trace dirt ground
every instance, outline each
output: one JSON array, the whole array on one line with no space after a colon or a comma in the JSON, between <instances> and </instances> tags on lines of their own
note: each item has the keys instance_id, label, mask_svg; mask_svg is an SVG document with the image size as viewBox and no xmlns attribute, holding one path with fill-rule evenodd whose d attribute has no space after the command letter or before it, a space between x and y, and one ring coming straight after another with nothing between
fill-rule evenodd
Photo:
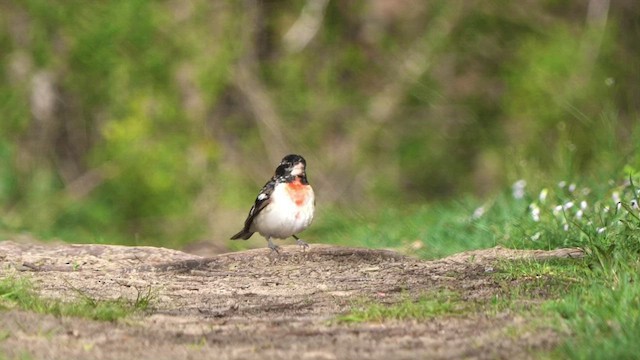
<instances>
[{"instance_id":1,"label":"dirt ground","mask_svg":"<svg viewBox=\"0 0 640 360\"><path fill-rule=\"evenodd\" d=\"M10 359L27 355L35 359L381 359L529 358L537 351L553 348L562 338L537 317L519 315L507 310L491 314L480 312L438 317L422 321L387 321L380 323L345 324L334 321L337 316L347 312L357 303L368 300L389 304L443 288L459 293L464 301L484 301L506 290L492 275L498 259L567 257L581 255L575 248L550 251L523 251L495 248L463 253L435 261L422 261L390 251L315 245L305 252L294 246L283 247L280 256L272 256L267 248L205 257L162 248L91 245L52 245L0 241L0 277L16 274L30 278L42 296L69 300L78 296L77 289L96 299L135 298L141 292L151 291L153 298L149 311L113 323L37 314L18 310L0 311L0 353Z\"/></svg>"}]
</instances>

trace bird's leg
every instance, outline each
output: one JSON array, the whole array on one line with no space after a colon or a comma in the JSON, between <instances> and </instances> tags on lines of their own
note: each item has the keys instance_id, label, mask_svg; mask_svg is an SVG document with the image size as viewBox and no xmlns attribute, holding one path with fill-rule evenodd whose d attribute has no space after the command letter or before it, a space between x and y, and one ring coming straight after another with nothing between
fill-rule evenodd
<instances>
[{"instance_id":1,"label":"bird's leg","mask_svg":"<svg viewBox=\"0 0 640 360\"><path fill-rule=\"evenodd\" d=\"M299 245L302 249L304 252L308 247L309 249L309 244L308 244L304 241L296 236L297 235L292 235L296 240L296 244Z\"/></svg>"},{"instance_id":2,"label":"bird's leg","mask_svg":"<svg viewBox=\"0 0 640 360\"><path fill-rule=\"evenodd\" d=\"M268 247L273 251L275 251L278 255L279 253L279 246L276 245L272 242L271 237L268 237L267 239L268 243Z\"/></svg>"}]
</instances>

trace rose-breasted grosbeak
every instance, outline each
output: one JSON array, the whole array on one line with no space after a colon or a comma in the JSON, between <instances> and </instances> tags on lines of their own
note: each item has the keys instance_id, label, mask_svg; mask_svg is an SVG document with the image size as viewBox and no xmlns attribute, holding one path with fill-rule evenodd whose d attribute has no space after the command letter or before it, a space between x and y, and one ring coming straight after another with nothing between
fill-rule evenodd
<instances>
[{"instance_id":1,"label":"rose-breasted grosbeak","mask_svg":"<svg viewBox=\"0 0 640 360\"><path fill-rule=\"evenodd\" d=\"M284 239L291 236L295 238L304 251L309 245L295 235L304 230L311 224L314 215L315 203L314 191L307 181L306 172L306 162L303 156L292 154L284 157L276 169L274 175L263 187L257 197L253 206L250 210L243 229L232 237L231 240L242 239L249 239L254 232L258 232L267 239L269 248L278 254L278 246L272 243L272 238Z\"/></svg>"}]
</instances>

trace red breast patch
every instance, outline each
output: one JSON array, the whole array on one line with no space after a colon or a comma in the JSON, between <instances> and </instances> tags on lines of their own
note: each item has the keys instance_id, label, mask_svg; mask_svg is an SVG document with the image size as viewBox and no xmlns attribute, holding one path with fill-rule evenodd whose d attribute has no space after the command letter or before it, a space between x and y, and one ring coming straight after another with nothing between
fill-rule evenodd
<instances>
[{"instance_id":1,"label":"red breast patch","mask_svg":"<svg viewBox=\"0 0 640 360\"><path fill-rule=\"evenodd\" d=\"M295 204L299 206L303 205L306 199L308 191L308 185L302 184L299 179L296 179L292 182L287 184L286 188L289 195L292 200Z\"/></svg>"}]
</instances>

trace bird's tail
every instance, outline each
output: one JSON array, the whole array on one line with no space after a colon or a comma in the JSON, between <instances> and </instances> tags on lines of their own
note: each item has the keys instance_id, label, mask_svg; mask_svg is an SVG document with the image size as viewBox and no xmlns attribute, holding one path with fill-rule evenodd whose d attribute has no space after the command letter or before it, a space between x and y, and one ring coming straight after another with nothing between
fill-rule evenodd
<instances>
[{"instance_id":1,"label":"bird's tail","mask_svg":"<svg viewBox=\"0 0 640 360\"><path fill-rule=\"evenodd\" d=\"M236 240L241 239L246 240L250 238L253 234L255 232L252 232L247 229L244 229L242 230L233 236L232 235L231 240Z\"/></svg>"}]
</instances>

